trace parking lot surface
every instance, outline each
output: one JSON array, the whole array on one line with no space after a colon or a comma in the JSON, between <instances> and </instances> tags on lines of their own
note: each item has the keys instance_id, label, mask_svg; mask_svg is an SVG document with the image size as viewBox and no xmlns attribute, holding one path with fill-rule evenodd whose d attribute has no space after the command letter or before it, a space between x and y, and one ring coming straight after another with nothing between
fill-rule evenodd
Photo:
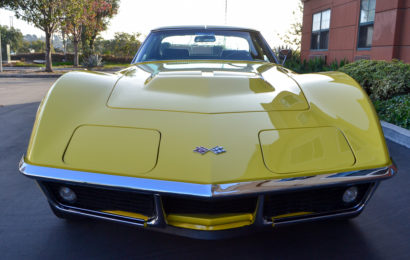
<instances>
[{"instance_id":1,"label":"parking lot surface","mask_svg":"<svg viewBox=\"0 0 410 260\"><path fill-rule=\"evenodd\" d=\"M56 218L52 213L43 195L34 181L19 174L17 167L21 157L25 152L39 102L55 79L12 79L0 78L0 259L121 259L125 258L138 259L290 259L298 258L351 259L410 259L410 150L388 141L389 150L399 169L397 176L381 184L363 213L355 219L348 221L330 221L289 226L247 236L215 241L202 241L143 230L124 225L94 220L75 222L69 222Z\"/></svg>"}]
</instances>

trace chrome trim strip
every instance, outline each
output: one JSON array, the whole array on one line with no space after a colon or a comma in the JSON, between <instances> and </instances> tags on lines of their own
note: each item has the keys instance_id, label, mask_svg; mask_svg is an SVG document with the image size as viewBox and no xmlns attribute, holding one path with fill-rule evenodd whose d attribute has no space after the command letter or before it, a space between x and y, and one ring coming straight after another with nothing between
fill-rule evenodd
<instances>
[{"instance_id":1,"label":"chrome trim strip","mask_svg":"<svg viewBox=\"0 0 410 260\"><path fill-rule=\"evenodd\" d=\"M54 207L60 211L67 213L85 216L88 217L93 217L106 220L113 220L118 222L131 224L144 227L148 226L153 227L163 228L166 226L165 217L162 207L162 203L158 203L156 200L160 196L155 195L155 215L147 220L108 213L102 211L92 210L84 208L80 208L66 205L63 205L59 203L54 201L50 196L46 194L47 199L52 205Z\"/></svg>"},{"instance_id":2,"label":"chrome trim strip","mask_svg":"<svg viewBox=\"0 0 410 260\"><path fill-rule=\"evenodd\" d=\"M145 227L145 221L141 219L136 219L132 218L124 217L117 215L101 212L96 211L79 209L71 208L67 208L55 203L52 203L52 207L54 207L58 210L65 213L73 214L81 216L94 218L111 221L128 224L135 225L133 226Z\"/></svg>"},{"instance_id":3,"label":"chrome trim strip","mask_svg":"<svg viewBox=\"0 0 410 260\"><path fill-rule=\"evenodd\" d=\"M354 216L355 214L359 214L364 209L365 205L366 204L363 204L351 211L348 211L336 213L330 213L322 215L316 216L307 216L292 220L286 221L282 221L277 223L269 222L265 224L274 225L275 228L276 227L288 225L293 224L316 221L334 218L343 217Z\"/></svg>"},{"instance_id":4,"label":"chrome trim strip","mask_svg":"<svg viewBox=\"0 0 410 260\"><path fill-rule=\"evenodd\" d=\"M144 220L125 217L117 215L101 212L96 211L79 209L75 208L67 208L52 201L50 201L53 207L60 211L71 214L87 217L95 218L110 221L142 227L158 228L156 230L160 231L166 229L168 226L165 221L165 219L160 217L154 221L147 220L149 221L145 222ZM350 210L339 212L330 212L318 215L313 215L301 216L300 218L288 220L283 220L279 222L275 223L268 221L264 220L262 214L257 214L254 224L247 226L250 227L276 227L283 226L287 225L314 221L334 218L341 217L345 217L352 216L359 213L363 210L371 196L369 194L365 202ZM197 230L193 230L194 233ZM373 191L376 189L374 187ZM227 229L228 231L232 229Z\"/></svg>"},{"instance_id":5,"label":"chrome trim strip","mask_svg":"<svg viewBox=\"0 0 410 260\"><path fill-rule=\"evenodd\" d=\"M162 194L172 194L205 197L216 197L247 194L308 188L313 188L321 186L327 186L336 184L377 181L391 177L397 173L397 167L393 164L387 167L365 170L340 173L325 174L295 178L276 179L223 184L200 184L150 179L122 176L70 170L32 165L24 162L24 156L19 165L20 172L29 177L42 180L49 180L65 182L71 182L92 185L99 185L123 189L131 189Z\"/></svg>"}]
</instances>

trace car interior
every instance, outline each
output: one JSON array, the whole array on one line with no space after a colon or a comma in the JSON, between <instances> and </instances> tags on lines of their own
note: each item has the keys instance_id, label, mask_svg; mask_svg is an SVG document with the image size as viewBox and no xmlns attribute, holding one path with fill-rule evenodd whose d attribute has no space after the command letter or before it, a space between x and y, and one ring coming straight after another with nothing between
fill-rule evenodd
<instances>
[{"instance_id":1,"label":"car interior","mask_svg":"<svg viewBox=\"0 0 410 260\"><path fill-rule=\"evenodd\" d=\"M226 50L221 46L196 46L176 45L172 45L167 42L161 44L160 51L160 59L164 60L183 59L222 59L245 60L252 60L251 54L247 51L243 50Z\"/></svg>"}]
</instances>

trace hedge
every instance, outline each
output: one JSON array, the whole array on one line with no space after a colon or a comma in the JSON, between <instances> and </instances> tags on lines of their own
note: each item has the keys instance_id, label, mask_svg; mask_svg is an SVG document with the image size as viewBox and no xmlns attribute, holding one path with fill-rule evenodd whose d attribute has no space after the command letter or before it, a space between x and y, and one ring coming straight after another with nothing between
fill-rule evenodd
<instances>
[{"instance_id":1,"label":"hedge","mask_svg":"<svg viewBox=\"0 0 410 260\"><path fill-rule=\"evenodd\" d=\"M312 59L308 59L302 60L301 55L299 51L293 51L286 61L284 67L292 70L298 73L310 73L326 71L332 71L337 70L349 62L345 59L339 61L335 60L329 64L327 64L325 59L318 57ZM279 47L275 49L280 49Z\"/></svg>"},{"instance_id":2,"label":"hedge","mask_svg":"<svg viewBox=\"0 0 410 260\"><path fill-rule=\"evenodd\" d=\"M346 73L356 80L367 92L371 99L376 100L385 100L395 96L410 93L410 64L406 64L400 61L394 60L390 62L385 61L361 60L343 66L338 70Z\"/></svg>"},{"instance_id":3,"label":"hedge","mask_svg":"<svg viewBox=\"0 0 410 260\"><path fill-rule=\"evenodd\" d=\"M408 129L410 129L410 64L406 64L400 61L394 60L390 62L384 61L362 60L345 65L338 70L344 72L345 72L356 80L366 91L372 100L380 119Z\"/></svg>"},{"instance_id":4,"label":"hedge","mask_svg":"<svg viewBox=\"0 0 410 260\"><path fill-rule=\"evenodd\" d=\"M43 53L28 53L24 54L20 54L12 55L12 60L28 61L39 60L44 60L45 58L45 54ZM132 61L133 57L118 57L111 55L101 55L103 62L120 63L129 63ZM74 59L74 54L72 53L68 53L65 55L62 53L53 53L52 56L52 61L54 62L73 61ZM82 57L80 57L80 61L82 61Z\"/></svg>"},{"instance_id":5,"label":"hedge","mask_svg":"<svg viewBox=\"0 0 410 260\"><path fill-rule=\"evenodd\" d=\"M400 61L394 60L390 62L386 61L360 60L349 64L344 60L327 65L324 60L317 59L301 61L300 54L296 53L285 63L285 67L289 68L299 73L307 73L320 71L337 70L344 72L354 78L365 90L370 97L378 114L380 119L408 129L410 129L410 64L406 64Z\"/></svg>"},{"instance_id":6,"label":"hedge","mask_svg":"<svg viewBox=\"0 0 410 260\"><path fill-rule=\"evenodd\" d=\"M410 129L410 94L405 94L407 95L402 95L394 97L388 100L373 100L375 108L378 113L380 119L408 129Z\"/></svg>"}]
</instances>

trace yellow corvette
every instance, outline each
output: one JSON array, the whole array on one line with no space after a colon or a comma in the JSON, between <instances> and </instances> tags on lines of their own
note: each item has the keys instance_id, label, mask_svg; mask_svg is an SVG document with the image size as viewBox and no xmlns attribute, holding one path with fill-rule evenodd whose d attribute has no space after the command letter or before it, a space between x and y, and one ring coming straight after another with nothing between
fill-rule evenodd
<instances>
[{"instance_id":1,"label":"yellow corvette","mask_svg":"<svg viewBox=\"0 0 410 260\"><path fill-rule=\"evenodd\" d=\"M197 26L193 27L170 27L153 30L141 46L130 67L115 74L88 72L71 72L58 79L40 104L27 152L20 163L20 171L38 182L55 214L63 218L84 216L131 224L149 229L202 238L216 238L271 226L337 217L349 218L359 215L379 183L395 174L396 169L390 158L376 113L365 92L351 77L339 72L297 74L279 65L275 56L259 32L242 28Z\"/></svg>"}]
</instances>

